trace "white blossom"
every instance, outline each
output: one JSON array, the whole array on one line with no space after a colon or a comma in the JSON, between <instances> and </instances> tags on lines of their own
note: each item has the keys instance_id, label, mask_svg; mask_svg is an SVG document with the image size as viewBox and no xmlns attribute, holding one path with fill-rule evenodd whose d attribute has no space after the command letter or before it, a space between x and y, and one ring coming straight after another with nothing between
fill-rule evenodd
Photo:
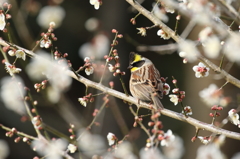
<instances>
[{"instance_id":1,"label":"white blossom","mask_svg":"<svg viewBox=\"0 0 240 159\"><path fill-rule=\"evenodd\" d=\"M193 115L192 110L190 106L186 106L185 108L184 106L184 110L186 114L187 115L192 115L192 113ZM184 113L183 110L182 113Z\"/></svg>"},{"instance_id":2,"label":"white blossom","mask_svg":"<svg viewBox=\"0 0 240 159\"><path fill-rule=\"evenodd\" d=\"M109 65L108 68L110 72L114 72L115 71L115 67L111 64L107 64Z\"/></svg>"},{"instance_id":3,"label":"white blossom","mask_svg":"<svg viewBox=\"0 0 240 159\"><path fill-rule=\"evenodd\" d=\"M203 145L198 148L197 153L196 159L204 159L208 158L215 159L226 159L225 157L219 148L213 144L209 144L207 145Z\"/></svg>"},{"instance_id":4,"label":"white blossom","mask_svg":"<svg viewBox=\"0 0 240 159\"><path fill-rule=\"evenodd\" d=\"M117 158L128 159L137 159L137 158L133 153L133 149L130 143L126 141L122 142L124 143L119 144L116 151L115 150L115 155L113 155Z\"/></svg>"},{"instance_id":5,"label":"white blossom","mask_svg":"<svg viewBox=\"0 0 240 159\"><path fill-rule=\"evenodd\" d=\"M175 136L173 134L171 130L169 130L165 133L164 134L163 138L165 139L161 140L161 146L169 146L169 144L175 140Z\"/></svg>"},{"instance_id":6,"label":"white blossom","mask_svg":"<svg viewBox=\"0 0 240 159\"><path fill-rule=\"evenodd\" d=\"M15 56L15 51L11 50L9 50L8 53L10 56Z\"/></svg>"},{"instance_id":7,"label":"white blossom","mask_svg":"<svg viewBox=\"0 0 240 159\"><path fill-rule=\"evenodd\" d=\"M207 67L201 62L199 64L193 67L193 71L195 71L195 76L198 78L207 77L209 74L209 70L211 70Z\"/></svg>"},{"instance_id":8,"label":"white blossom","mask_svg":"<svg viewBox=\"0 0 240 159\"><path fill-rule=\"evenodd\" d=\"M17 58L22 58L25 62L26 57L26 53L22 50L17 50L15 53L15 54Z\"/></svg>"},{"instance_id":9,"label":"white blossom","mask_svg":"<svg viewBox=\"0 0 240 159\"><path fill-rule=\"evenodd\" d=\"M109 145L110 146L111 146L115 143L116 139L116 137L113 133L109 132L107 136L108 141Z\"/></svg>"},{"instance_id":10,"label":"white blossom","mask_svg":"<svg viewBox=\"0 0 240 159\"><path fill-rule=\"evenodd\" d=\"M198 36L200 41L203 43L205 43L205 42L209 37L212 33L213 32L211 27L205 27L199 34Z\"/></svg>"},{"instance_id":11,"label":"white blossom","mask_svg":"<svg viewBox=\"0 0 240 159\"><path fill-rule=\"evenodd\" d=\"M184 144L182 138L176 135L175 134L175 138L174 141L171 142L167 145L169 146L166 146L162 147L163 153L167 158L168 159L181 159L184 153Z\"/></svg>"},{"instance_id":12,"label":"white blossom","mask_svg":"<svg viewBox=\"0 0 240 159\"><path fill-rule=\"evenodd\" d=\"M52 103L56 103L60 100L61 94L58 89L54 88L56 87L49 86L49 88L48 86L46 90L47 92L47 96L48 100Z\"/></svg>"},{"instance_id":13,"label":"white blossom","mask_svg":"<svg viewBox=\"0 0 240 159\"><path fill-rule=\"evenodd\" d=\"M7 71L10 75L10 76L14 76L13 75L22 71L20 68L16 68L15 66L10 64L11 63L5 62L5 67Z\"/></svg>"},{"instance_id":14,"label":"white blossom","mask_svg":"<svg viewBox=\"0 0 240 159\"><path fill-rule=\"evenodd\" d=\"M180 54L179 52L180 57L185 58L190 62L192 62L196 61L199 54L200 54L196 47L196 45L193 41L189 40L181 40L179 43L179 50Z\"/></svg>"},{"instance_id":15,"label":"white blossom","mask_svg":"<svg viewBox=\"0 0 240 159\"><path fill-rule=\"evenodd\" d=\"M207 144L210 142L210 139L205 137L200 136L196 137L204 144L206 145Z\"/></svg>"},{"instance_id":16,"label":"white blossom","mask_svg":"<svg viewBox=\"0 0 240 159\"><path fill-rule=\"evenodd\" d=\"M206 88L199 92L199 95L203 101L204 102L209 106L217 105L226 106L228 105L229 101L229 99L228 98L223 96L223 93L221 89L220 91L216 84L210 84L208 88Z\"/></svg>"},{"instance_id":17,"label":"white blossom","mask_svg":"<svg viewBox=\"0 0 240 159\"><path fill-rule=\"evenodd\" d=\"M58 5L52 6L48 5L50 6L46 6L41 9L39 14L37 18L37 23L38 21L39 26L42 26L41 27L46 29L49 28L49 24L52 22L55 22L55 28L57 28L61 25L66 13L65 14L65 10L62 7Z\"/></svg>"},{"instance_id":18,"label":"white blossom","mask_svg":"<svg viewBox=\"0 0 240 159\"><path fill-rule=\"evenodd\" d=\"M146 33L146 29L143 27L139 28L135 28L140 32L137 33L142 35L140 36L146 36L147 34Z\"/></svg>"},{"instance_id":19,"label":"white blossom","mask_svg":"<svg viewBox=\"0 0 240 159\"><path fill-rule=\"evenodd\" d=\"M156 148L152 148L148 149L142 148L140 151L139 156L140 154L140 159L164 159L164 156L159 149Z\"/></svg>"},{"instance_id":20,"label":"white blossom","mask_svg":"<svg viewBox=\"0 0 240 159\"><path fill-rule=\"evenodd\" d=\"M228 59L229 60L232 62L238 62L239 64L240 60L239 52L240 48L240 33L236 33L235 32L231 33L229 38L226 41L223 48L225 55Z\"/></svg>"},{"instance_id":21,"label":"white blossom","mask_svg":"<svg viewBox=\"0 0 240 159\"><path fill-rule=\"evenodd\" d=\"M168 34L164 31L161 29L157 31L157 35L166 40L171 38L169 34Z\"/></svg>"},{"instance_id":22,"label":"white blossom","mask_svg":"<svg viewBox=\"0 0 240 159\"><path fill-rule=\"evenodd\" d=\"M31 145L36 152L43 156L45 156L46 159L62 159L62 157L61 155L64 150L67 146L67 142L63 139L55 139L50 141L50 142L45 139L42 137L37 140L34 140Z\"/></svg>"},{"instance_id":23,"label":"white blossom","mask_svg":"<svg viewBox=\"0 0 240 159\"><path fill-rule=\"evenodd\" d=\"M216 37L216 36L212 36L210 37L205 41L203 49L204 49L205 54L208 58L212 58L213 59L218 57L220 52L221 46L221 44L219 38Z\"/></svg>"},{"instance_id":24,"label":"white blossom","mask_svg":"<svg viewBox=\"0 0 240 159\"><path fill-rule=\"evenodd\" d=\"M0 92L2 100L7 108L21 115L25 114L25 107L23 102L23 98L25 94L25 90L23 88L24 84L21 78L17 76L13 79L10 77L5 77L1 79L1 92ZM18 84L22 83L21 84L21 85Z\"/></svg>"},{"instance_id":25,"label":"white blossom","mask_svg":"<svg viewBox=\"0 0 240 159\"><path fill-rule=\"evenodd\" d=\"M82 150L82 151L86 156L91 157L94 155L97 155L103 153L106 149L104 139L99 135L92 134L88 131L85 129L81 129L78 134L81 136L80 140L78 140L78 148Z\"/></svg>"},{"instance_id":26,"label":"white blossom","mask_svg":"<svg viewBox=\"0 0 240 159\"><path fill-rule=\"evenodd\" d=\"M93 66L87 66L89 67L85 68L85 72L88 76L92 74L93 74L94 70Z\"/></svg>"},{"instance_id":27,"label":"white blossom","mask_svg":"<svg viewBox=\"0 0 240 159\"><path fill-rule=\"evenodd\" d=\"M87 104L86 100L85 100L82 98L78 98L78 100L82 106L83 105L85 108Z\"/></svg>"},{"instance_id":28,"label":"white blossom","mask_svg":"<svg viewBox=\"0 0 240 159\"><path fill-rule=\"evenodd\" d=\"M170 101L174 103L174 105L177 105L178 103L178 96L173 94L170 94L169 97L170 97Z\"/></svg>"},{"instance_id":29,"label":"white blossom","mask_svg":"<svg viewBox=\"0 0 240 159\"><path fill-rule=\"evenodd\" d=\"M46 77L47 77L52 87L54 87L54 89L60 91L60 92L64 91L70 86L72 81L71 77L66 74L65 71L67 70L68 66L66 61L61 61L61 63L59 63L55 61L50 61L52 60L50 55L44 52L39 52L38 54L39 56L32 59L32 60L28 65L26 69L28 74L31 78L35 80L39 80L46 79Z\"/></svg>"},{"instance_id":30,"label":"white blossom","mask_svg":"<svg viewBox=\"0 0 240 159\"><path fill-rule=\"evenodd\" d=\"M5 28L6 24L5 19L5 15L2 13L0 13L0 30L3 30Z\"/></svg>"},{"instance_id":31,"label":"white blossom","mask_svg":"<svg viewBox=\"0 0 240 159\"><path fill-rule=\"evenodd\" d=\"M8 157L9 153L9 147L6 141L1 139L0 140L0 159L6 159Z\"/></svg>"},{"instance_id":32,"label":"white blossom","mask_svg":"<svg viewBox=\"0 0 240 159\"><path fill-rule=\"evenodd\" d=\"M86 57L90 57L92 59L100 60L105 55L109 52L109 47L110 43L109 39L105 34L101 33L95 35L91 41L84 44L79 48L79 55L83 60Z\"/></svg>"},{"instance_id":33,"label":"white blossom","mask_svg":"<svg viewBox=\"0 0 240 159\"><path fill-rule=\"evenodd\" d=\"M100 4L100 0L90 0L90 4L95 6L94 7L97 11L99 9L101 2Z\"/></svg>"},{"instance_id":34,"label":"white blossom","mask_svg":"<svg viewBox=\"0 0 240 159\"><path fill-rule=\"evenodd\" d=\"M240 122L239 120L239 116L236 111L235 109L231 109L228 113L228 116L230 120L234 125L239 126Z\"/></svg>"},{"instance_id":35,"label":"white blossom","mask_svg":"<svg viewBox=\"0 0 240 159\"><path fill-rule=\"evenodd\" d=\"M163 86L163 90L165 95L168 95L170 91L170 87L168 83L164 83Z\"/></svg>"},{"instance_id":36,"label":"white blossom","mask_svg":"<svg viewBox=\"0 0 240 159\"><path fill-rule=\"evenodd\" d=\"M40 41L40 47L42 48L46 48L46 49L50 47L52 43L52 41L48 38L50 37L46 37Z\"/></svg>"},{"instance_id":37,"label":"white blossom","mask_svg":"<svg viewBox=\"0 0 240 159\"><path fill-rule=\"evenodd\" d=\"M154 3L153 4L153 14L159 19L164 22L168 22L169 18L168 17L165 13L165 10L159 8L159 6Z\"/></svg>"},{"instance_id":38,"label":"white blossom","mask_svg":"<svg viewBox=\"0 0 240 159\"><path fill-rule=\"evenodd\" d=\"M69 149L70 153L75 153L76 149L77 151L77 146L73 145L74 144L69 144L68 147L68 151Z\"/></svg>"}]
</instances>

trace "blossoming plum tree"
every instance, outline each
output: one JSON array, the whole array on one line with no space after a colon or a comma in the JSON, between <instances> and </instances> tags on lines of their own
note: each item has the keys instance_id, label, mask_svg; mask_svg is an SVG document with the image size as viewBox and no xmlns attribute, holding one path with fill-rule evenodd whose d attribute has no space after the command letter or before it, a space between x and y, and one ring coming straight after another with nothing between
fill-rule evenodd
<instances>
[{"instance_id":1,"label":"blossoming plum tree","mask_svg":"<svg viewBox=\"0 0 240 159\"><path fill-rule=\"evenodd\" d=\"M181 159L185 153L185 158L193 158L189 151L190 147L184 147L185 140L169 125L179 125L174 123L169 123L162 117L166 116L183 122L187 125L191 125L196 131L187 138L193 142L200 141L203 145L195 149L194 154L196 159L205 158L220 159L231 158L239 158L239 153L231 154L226 154L221 148L229 138L240 141L239 97L233 94L225 96L223 91L230 84L240 89L240 80L230 75L230 68L236 68L235 63L239 65L240 36L239 29L235 27L240 25L239 2L230 0L185 0L181 1L167 0L153 0L151 7L147 6L144 1L130 0L122 1L128 5L134 17L129 19L126 25L133 26L137 36L143 38L157 36L157 38L171 43L165 45L158 43L140 46L133 37L128 36L127 32L116 29L105 31L100 31L101 23L96 18L90 17L85 24L86 30L94 34L90 41L85 40L79 49L79 56L82 60L83 64L76 63L71 56L75 57L76 53L62 53L62 47L57 45L58 40L66 41L65 46L71 43L64 38L57 38L64 32L56 32L63 25L67 25L68 12L65 11L64 3L75 3L71 1L57 0L50 0L48 5L34 1L22 3L20 8L26 9L25 15L20 14L20 10L14 1L0 1L1 8L0 13L0 29L2 37L0 41L0 49L2 56L2 66L5 70L1 79L1 100L6 108L20 116L22 122L30 123L35 132L31 133L15 126L5 124L8 118L1 121L0 127L5 134L16 143L23 141L36 153L34 159L43 158L53 159L63 158L123 159L127 158L134 159L162 158L171 159ZM169 52L178 56L178 61L182 60L182 65L192 67L191 80L178 78L178 80L173 72L170 77L164 78L162 73L163 92L165 101L163 110L155 110L152 104L131 97L128 90L124 62L128 60L120 47L123 39L135 46L138 51L150 51L158 53ZM38 36L31 47L24 47L24 39L29 39L30 30L23 21L19 22L19 18L23 18L28 13L34 14L37 9L36 23L44 30ZM193 92L183 90L181 79L189 84L195 81L201 81L207 78L212 78L214 82L220 79L225 82L218 86L214 83L208 83L209 87ZM55 124L47 124L49 115L42 113L41 105L48 105L45 107L54 107L56 112L61 111L61 116L68 125L68 129L59 118L52 117ZM108 2L103 0L90 0L87 5L92 8L94 12L100 12ZM12 146L7 146L6 141L0 140L0 158L7 158ZM191 100L195 101L194 94L198 96L207 107L200 106L209 113L194 111L200 104L193 101L194 105L187 103ZM104 115L109 116L114 115L119 129L111 129L115 125L110 120L103 122ZM141 20L140 15L152 22L152 26L139 26ZM75 89L72 102L67 99L67 92ZM94 132L94 129L103 128L106 132L104 136ZM208 120L199 121L195 115L208 116ZM75 114L77 109L89 109L79 116ZM86 86L86 88L70 87L77 82ZM15 35L13 27L20 36L20 42L15 41ZM123 113L118 109L120 105L129 108ZM173 67L160 66L164 69L171 73ZM131 114L131 118L124 121L127 113ZM192 31L197 35L195 39L190 36ZM111 114L107 111L108 107L113 110ZM168 110L176 108L182 109L177 111ZM19 10L19 15L12 14ZM143 114L142 108L148 109ZM120 99L117 103L113 97ZM169 21L175 24L172 28ZM187 19L187 24L181 22ZM230 125L234 126L235 130L231 129ZM181 72L181 77L185 74ZM76 109L71 106L75 105ZM170 55L172 59L174 55Z\"/></svg>"}]
</instances>

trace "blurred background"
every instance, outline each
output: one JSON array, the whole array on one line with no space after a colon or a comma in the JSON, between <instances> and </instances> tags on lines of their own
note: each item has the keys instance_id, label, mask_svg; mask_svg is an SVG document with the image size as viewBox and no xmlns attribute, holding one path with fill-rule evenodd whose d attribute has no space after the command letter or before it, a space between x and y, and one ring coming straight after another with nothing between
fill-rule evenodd
<instances>
[{"instance_id":1,"label":"blurred background","mask_svg":"<svg viewBox=\"0 0 240 159\"><path fill-rule=\"evenodd\" d=\"M24 48L31 50L36 43L41 38L40 34L47 31L49 20L48 18L55 18L58 22L54 33L58 39L54 44L61 53L68 53L68 58L71 62L75 70L84 65L84 57L91 57L95 67L94 74L87 76L83 70L80 74L96 82L100 81L101 73L102 69L101 65L105 63L103 56L108 54L114 35L110 30L115 29L120 33L123 34L123 38L118 40L119 44L116 47L119 54L121 66L121 71L125 71L126 75L123 78L128 90L130 73L127 69L129 60L128 57L131 51L137 52L148 58L153 62L160 72L162 77L168 77L167 82L174 89L172 82L172 75L178 80L178 87L186 92L186 97L183 103L192 107L193 111L192 117L207 123L211 123L212 118L208 115L212 110L200 100L199 92L214 82L220 88L226 81L221 77L216 80L214 71L210 71L210 76L203 79L197 79L191 68L199 63L193 63L183 64L182 60L176 52L170 51L162 52L144 51L140 51L136 48L140 46L157 45L162 45L174 43L173 39L164 40L157 35L158 28L147 30L147 37L141 36L136 28L153 26L150 21L141 15L136 20L136 25L132 25L130 21L137 13L125 0L103 0L103 4L99 10L95 10L88 0L40 0L8 0L8 3L12 4L10 26L8 30L12 35L14 43ZM76 130L83 128L90 124L93 118L92 114L95 109L99 109L103 102L103 95L95 97L95 102L91 103L84 107L78 102L78 98L85 96L85 87L83 84L73 80L71 87L61 97L60 101L54 104L48 100L44 91L37 93L34 88L34 84L42 81L32 81L28 76L24 69L31 59L29 58L25 61L18 60L16 65L24 70L19 74L24 80L25 85L30 88L33 98L38 101L38 110L44 122L63 133L69 136L70 134L68 131L70 123L75 125ZM128 107L123 101L109 96L110 102L107 107L96 120L101 125L92 127L91 133L102 135L108 145L106 137L109 131L113 133L121 140L125 135L130 134L129 141L134 145L136 155L141 148L145 147L147 136L139 127L133 128L134 118ZM197 149L202 144L198 139L192 144L191 139L195 134L195 129L193 126L165 116L161 116L160 119L163 123L165 132L169 129L182 138L185 150L182 158L187 159L191 159L196 158ZM0 112L0 123L10 128L14 127L18 130L34 136L36 136L35 132L30 121L22 122L23 117L8 109L7 109L1 101ZM14 138L9 138L5 137L5 130L0 130L0 139L7 141L10 153L7 159L26 158L32 158L37 155L26 142L14 143ZM216 120L220 122L227 116L227 112L233 108L237 108L237 95L240 90L229 83L224 89L224 95L232 98L232 102L221 112L221 116ZM225 143L221 149L227 158L231 158L235 153L239 151L239 141L227 138ZM116 90L123 92L122 86L118 77L114 77L107 69L104 77L103 84L108 86L109 81L114 81ZM178 112L182 112L180 106L175 106L169 101L169 97L165 96L162 102L165 108ZM189 36L190 39L197 40L199 32L203 26L196 26ZM173 29L175 25L176 13L172 14L167 14L169 18L167 25ZM229 72L238 79L240 77L238 65L234 65ZM186 26L188 20L183 17L179 25L180 34ZM154 1L144 1L142 4L145 8L151 10ZM240 131L237 127L231 124L227 124L224 128L233 131ZM3 65L0 69L0 78L8 76ZM101 93L89 87L88 92L94 94ZM211 134L210 132L200 131L200 136L206 136ZM150 111L142 109L139 114L148 114ZM142 121L146 126L150 119L147 117ZM6 34L1 33L2 38L8 41ZM42 15L44 8L48 15ZM218 64L220 60L215 60L214 63ZM14 61L14 58L9 57L10 61ZM47 48L45 51L50 52Z\"/></svg>"}]
</instances>

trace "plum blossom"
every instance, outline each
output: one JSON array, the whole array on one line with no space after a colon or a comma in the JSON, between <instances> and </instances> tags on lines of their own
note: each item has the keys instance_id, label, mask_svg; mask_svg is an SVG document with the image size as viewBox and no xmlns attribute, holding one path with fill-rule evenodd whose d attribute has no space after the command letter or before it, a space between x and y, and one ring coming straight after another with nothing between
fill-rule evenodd
<instances>
[{"instance_id":1,"label":"plum blossom","mask_svg":"<svg viewBox=\"0 0 240 159\"><path fill-rule=\"evenodd\" d=\"M51 56L45 52L41 51L42 52L38 52L38 57L33 58L33 60L28 64L27 69L26 67L27 72L32 79L37 80L45 79L47 77L52 86L53 87L57 90L61 91L60 92L65 90L71 85L72 79L67 75L64 72L67 70L68 66L66 62L67 61L61 61L61 63L54 61L51 62Z\"/></svg>"},{"instance_id":2,"label":"plum blossom","mask_svg":"<svg viewBox=\"0 0 240 159\"><path fill-rule=\"evenodd\" d=\"M116 139L116 136L112 133L109 132L107 136L108 141L109 145L110 146L111 146L115 143Z\"/></svg>"},{"instance_id":3,"label":"plum blossom","mask_svg":"<svg viewBox=\"0 0 240 159\"><path fill-rule=\"evenodd\" d=\"M197 136L197 137L202 143L206 145L207 144L211 141L209 137L207 137Z\"/></svg>"},{"instance_id":4,"label":"plum blossom","mask_svg":"<svg viewBox=\"0 0 240 159\"><path fill-rule=\"evenodd\" d=\"M63 152L65 148L66 150L67 145L67 142L63 139L54 139L51 141L50 142L45 139L42 137L41 136L38 140L34 140L31 145L34 150L38 153L43 156L45 156L46 159L62 159L61 152L62 150Z\"/></svg>"},{"instance_id":5,"label":"plum blossom","mask_svg":"<svg viewBox=\"0 0 240 159\"><path fill-rule=\"evenodd\" d=\"M85 98L78 98L78 100L82 106L83 105L85 108L87 104L86 100L83 99Z\"/></svg>"},{"instance_id":6,"label":"plum blossom","mask_svg":"<svg viewBox=\"0 0 240 159\"><path fill-rule=\"evenodd\" d=\"M137 33L142 35L140 36L146 36L147 34L146 33L146 29L143 27L139 28L135 28L140 32Z\"/></svg>"},{"instance_id":7,"label":"plum blossom","mask_svg":"<svg viewBox=\"0 0 240 159\"><path fill-rule=\"evenodd\" d=\"M101 0L90 0L90 4L95 6L94 7L97 11L99 9L101 4Z\"/></svg>"},{"instance_id":8,"label":"plum blossom","mask_svg":"<svg viewBox=\"0 0 240 159\"><path fill-rule=\"evenodd\" d=\"M169 18L168 17L165 13L165 10L164 9L160 9L159 6L154 3L153 4L153 14L159 19L164 22L168 22Z\"/></svg>"},{"instance_id":9,"label":"plum blossom","mask_svg":"<svg viewBox=\"0 0 240 159\"><path fill-rule=\"evenodd\" d=\"M200 55L199 51L197 50L196 45L193 41L189 40L181 40L179 43L179 56L183 58L186 58L189 62L193 62L197 60L198 55Z\"/></svg>"},{"instance_id":10,"label":"plum blossom","mask_svg":"<svg viewBox=\"0 0 240 159\"><path fill-rule=\"evenodd\" d=\"M228 116L231 122L235 125L239 127L240 127L239 115L237 113L235 109L231 109L228 113Z\"/></svg>"},{"instance_id":11,"label":"plum blossom","mask_svg":"<svg viewBox=\"0 0 240 159\"><path fill-rule=\"evenodd\" d=\"M184 106L184 110L186 114L187 115L192 115L192 110L190 106L186 106L185 108ZM184 113L183 111L182 113Z\"/></svg>"},{"instance_id":12,"label":"plum blossom","mask_svg":"<svg viewBox=\"0 0 240 159\"><path fill-rule=\"evenodd\" d=\"M5 19L5 15L2 13L0 13L0 30L3 30L5 28L6 24Z\"/></svg>"},{"instance_id":13,"label":"plum blossom","mask_svg":"<svg viewBox=\"0 0 240 159\"><path fill-rule=\"evenodd\" d=\"M225 55L228 59L229 61L234 62L238 62L239 64L240 60L239 52L240 48L240 33L236 32L232 32L229 37L224 44L223 50L225 54Z\"/></svg>"},{"instance_id":14,"label":"plum blossom","mask_svg":"<svg viewBox=\"0 0 240 159\"><path fill-rule=\"evenodd\" d=\"M199 64L193 67L193 71L195 71L195 76L198 78L207 77L209 74L209 70L211 70L207 67L201 62Z\"/></svg>"},{"instance_id":15,"label":"plum blossom","mask_svg":"<svg viewBox=\"0 0 240 159\"><path fill-rule=\"evenodd\" d=\"M82 136L81 137L79 141L78 139L78 148L81 149L86 156L91 157L94 155L97 155L103 153L106 149L104 139L99 135L92 134L88 131L85 129L81 129L78 134Z\"/></svg>"},{"instance_id":16,"label":"plum blossom","mask_svg":"<svg viewBox=\"0 0 240 159\"><path fill-rule=\"evenodd\" d=\"M69 144L68 147L68 151L69 149L70 153L75 153L76 149L77 151L77 146L73 145L74 144Z\"/></svg>"},{"instance_id":17,"label":"plum blossom","mask_svg":"<svg viewBox=\"0 0 240 159\"><path fill-rule=\"evenodd\" d=\"M171 38L170 35L161 29L157 31L157 35L166 40Z\"/></svg>"},{"instance_id":18,"label":"plum blossom","mask_svg":"<svg viewBox=\"0 0 240 159\"><path fill-rule=\"evenodd\" d=\"M9 64L11 63L5 62L5 67L7 71L10 75L10 76L14 76L13 75L22 71L22 69L18 68L17 68L13 65Z\"/></svg>"},{"instance_id":19,"label":"plum blossom","mask_svg":"<svg viewBox=\"0 0 240 159\"><path fill-rule=\"evenodd\" d=\"M203 101L204 102L209 106L217 105L226 106L227 106L230 100L230 98L226 97L223 96L223 91L218 89L217 85L213 84L210 84L208 88L206 88L199 92L199 95Z\"/></svg>"},{"instance_id":20,"label":"plum blossom","mask_svg":"<svg viewBox=\"0 0 240 159\"><path fill-rule=\"evenodd\" d=\"M91 41L84 44L79 48L79 55L83 60L86 57L90 57L91 59L98 60L103 59L101 58L109 52L109 47L110 43L109 39L105 34L101 33L100 33L96 35L95 35Z\"/></svg>"},{"instance_id":21,"label":"plum blossom","mask_svg":"<svg viewBox=\"0 0 240 159\"><path fill-rule=\"evenodd\" d=\"M168 95L170 91L170 87L169 84L165 83L163 85L163 91L164 95Z\"/></svg>"},{"instance_id":22,"label":"plum blossom","mask_svg":"<svg viewBox=\"0 0 240 159\"><path fill-rule=\"evenodd\" d=\"M1 98L7 108L21 115L25 114L25 107L22 99L25 94L25 91L21 85L18 85L21 83L22 85L24 84L21 78L17 76L13 79L10 77L5 77L1 79L1 93L0 91Z\"/></svg>"},{"instance_id":23,"label":"plum blossom","mask_svg":"<svg viewBox=\"0 0 240 159\"><path fill-rule=\"evenodd\" d=\"M88 66L90 67L85 68L85 72L88 76L92 74L93 74L94 70L93 66Z\"/></svg>"},{"instance_id":24,"label":"plum blossom","mask_svg":"<svg viewBox=\"0 0 240 159\"><path fill-rule=\"evenodd\" d=\"M163 140L161 140L161 146L169 146L169 144L175 140L175 136L173 134L171 130L168 130L165 134L164 132Z\"/></svg>"},{"instance_id":25,"label":"plum blossom","mask_svg":"<svg viewBox=\"0 0 240 159\"><path fill-rule=\"evenodd\" d=\"M219 148L219 147L214 144L209 144L207 145L203 145L198 148L197 153L196 159L203 159L207 158L216 159L226 159L224 155Z\"/></svg>"},{"instance_id":26,"label":"plum blossom","mask_svg":"<svg viewBox=\"0 0 240 159\"><path fill-rule=\"evenodd\" d=\"M179 100L177 95L171 94L168 96L170 97L170 101L174 103L174 105L177 105Z\"/></svg>"},{"instance_id":27,"label":"plum blossom","mask_svg":"<svg viewBox=\"0 0 240 159\"><path fill-rule=\"evenodd\" d=\"M212 36L208 38L205 43L203 48L206 56L209 58L212 58L213 59L218 57L220 52L221 46L221 44L219 38L215 36Z\"/></svg>"},{"instance_id":28,"label":"plum blossom","mask_svg":"<svg viewBox=\"0 0 240 159\"><path fill-rule=\"evenodd\" d=\"M26 57L26 53L22 50L17 50L15 53L15 54L17 58L22 58L25 62Z\"/></svg>"},{"instance_id":29,"label":"plum blossom","mask_svg":"<svg viewBox=\"0 0 240 159\"><path fill-rule=\"evenodd\" d=\"M175 137L174 141L171 142L167 145L169 146L166 146L162 147L163 153L166 157L168 159L181 159L184 153L184 146L183 139L177 135L175 135Z\"/></svg>"},{"instance_id":30,"label":"plum blossom","mask_svg":"<svg viewBox=\"0 0 240 159\"><path fill-rule=\"evenodd\" d=\"M43 37L45 38L41 40L40 43L40 47L42 48L46 48L46 49L50 47L52 45L52 41L48 38L50 37Z\"/></svg>"},{"instance_id":31,"label":"plum blossom","mask_svg":"<svg viewBox=\"0 0 240 159\"><path fill-rule=\"evenodd\" d=\"M165 156L161 153L162 152L158 150L160 149L154 148L147 149L143 148L140 150L140 159L163 159L164 157Z\"/></svg>"},{"instance_id":32,"label":"plum blossom","mask_svg":"<svg viewBox=\"0 0 240 159\"><path fill-rule=\"evenodd\" d=\"M57 28L61 25L64 18L65 18L65 14L66 14L64 9L60 6L58 5L52 6L48 5L50 6L46 6L41 9L39 14L37 18L37 21L40 27L41 26L43 28L48 29L51 22L55 22L55 28Z\"/></svg>"}]
</instances>

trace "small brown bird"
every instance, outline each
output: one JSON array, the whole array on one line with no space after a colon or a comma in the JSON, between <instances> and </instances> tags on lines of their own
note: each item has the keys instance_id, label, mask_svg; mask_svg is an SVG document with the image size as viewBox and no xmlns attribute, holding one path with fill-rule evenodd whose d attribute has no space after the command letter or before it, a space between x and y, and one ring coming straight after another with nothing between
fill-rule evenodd
<instances>
[{"instance_id":1,"label":"small brown bird","mask_svg":"<svg viewBox=\"0 0 240 159\"><path fill-rule=\"evenodd\" d=\"M162 109L164 108L160 100L163 96L163 84L160 78L160 74L158 70L157 70L152 62L148 59L136 53L132 52L131 52L129 56L129 65L128 69L132 70L131 71L130 84L130 91L133 96L134 97L140 100L148 102L153 102L154 105L156 109Z\"/></svg>"}]
</instances>

